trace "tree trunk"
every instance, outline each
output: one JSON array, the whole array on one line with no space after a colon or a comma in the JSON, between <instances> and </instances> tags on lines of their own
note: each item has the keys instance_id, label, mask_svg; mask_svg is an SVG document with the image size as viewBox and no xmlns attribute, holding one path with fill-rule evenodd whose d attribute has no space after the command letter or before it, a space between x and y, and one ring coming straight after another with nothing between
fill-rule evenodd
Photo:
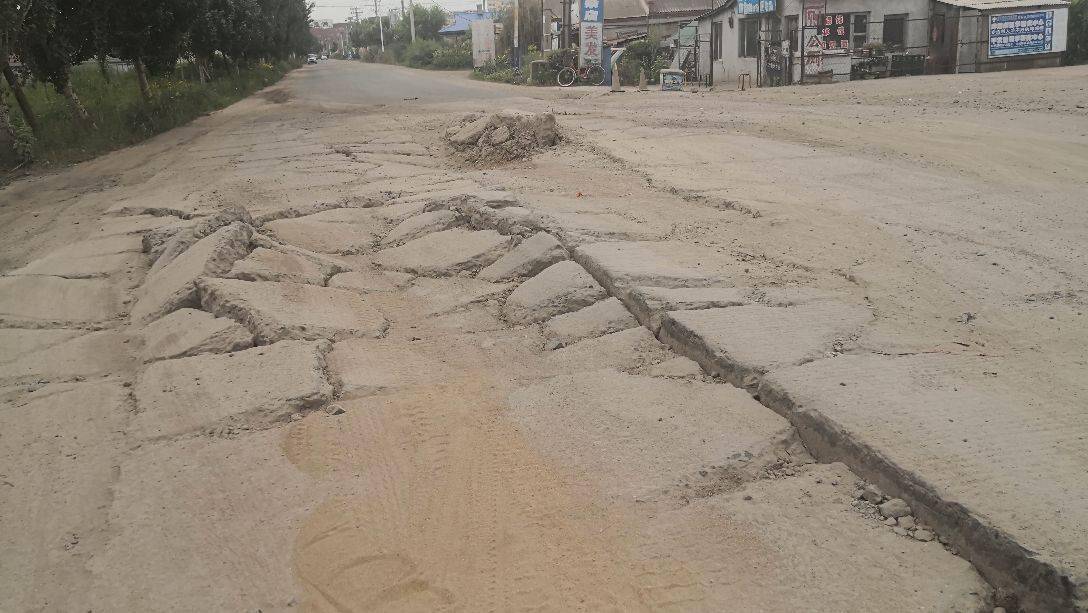
<instances>
[{"instance_id":1,"label":"tree trunk","mask_svg":"<svg viewBox=\"0 0 1088 613\"><path fill-rule=\"evenodd\" d=\"M67 100L74 114L80 123L91 128L98 128L89 115L86 109L82 104L71 87L71 81L69 77L65 82L61 92Z\"/></svg>"},{"instance_id":2,"label":"tree trunk","mask_svg":"<svg viewBox=\"0 0 1088 613\"><path fill-rule=\"evenodd\" d=\"M4 57L3 68L3 74L13 92L26 121L36 136L39 132L38 124L29 103L13 70Z\"/></svg>"},{"instance_id":3,"label":"tree trunk","mask_svg":"<svg viewBox=\"0 0 1088 613\"><path fill-rule=\"evenodd\" d=\"M103 53L97 56L96 60L101 74L102 74L103 78L107 84L111 83L112 81L110 70L107 63L107 55Z\"/></svg>"},{"instance_id":4,"label":"tree trunk","mask_svg":"<svg viewBox=\"0 0 1088 613\"><path fill-rule=\"evenodd\" d=\"M136 73L141 96L144 102L151 102L151 95L145 67L140 56L134 59L134 69Z\"/></svg>"}]
</instances>

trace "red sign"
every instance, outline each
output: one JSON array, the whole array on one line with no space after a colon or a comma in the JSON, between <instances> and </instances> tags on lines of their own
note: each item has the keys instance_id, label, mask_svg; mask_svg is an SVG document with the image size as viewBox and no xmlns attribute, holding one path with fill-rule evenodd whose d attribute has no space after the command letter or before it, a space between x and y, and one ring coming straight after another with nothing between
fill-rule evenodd
<instances>
[{"instance_id":1,"label":"red sign","mask_svg":"<svg viewBox=\"0 0 1088 613\"><path fill-rule=\"evenodd\" d=\"M825 14L821 16L818 31L818 35L821 37L824 50L849 50L851 45L850 34L850 23L848 14L840 13L833 14Z\"/></svg>"}]
</instances>

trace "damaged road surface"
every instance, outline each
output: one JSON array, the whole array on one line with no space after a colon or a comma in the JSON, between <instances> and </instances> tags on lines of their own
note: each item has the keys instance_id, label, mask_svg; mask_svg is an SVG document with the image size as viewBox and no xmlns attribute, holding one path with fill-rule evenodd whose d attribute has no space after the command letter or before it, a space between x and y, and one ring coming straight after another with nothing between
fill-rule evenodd
<instances>
[{"instance_id":1,"label":"damaged road surface","mask_svg":"<svg viewBox=\"0 0 1088 613\"><path fill-rule=\"evenodd\" d=\"M427 611L440 610L911 611L1083 611L1086 577L1084 392L1072 379L1078 349L1041 332L1035 348L1054 354L1047 382L1027 359L997 306L970 331L927 314L946 300L935 276L952 249L937 250L928 273L865 261L849 271L804 235L817 226L768 195L741 202L722 186L668 186L657 153L631 156L631 138L669 145L678 128L646 123L661 108L724 101L647 93L648 114L612 98L557 99L555 93L466 81L458 76L342 62L302 69L277 86L293 90L286 104L256 97L134 148L0 191L4 244L0 307L0 611ZM860 243L857 258L896 253L883 227L920 235L931 230L834 210ZM1058 317L1075 317L1084 297L1073 292L1032 296ZM1024 437L1018 453L995 453L1001 432ZM413 114L382 106L392 92L412 98ZM386 90L363 94L336 84L364 78ZM316 77L330 85L320 96L306 84Z\"/></svg>"}]
</instances>

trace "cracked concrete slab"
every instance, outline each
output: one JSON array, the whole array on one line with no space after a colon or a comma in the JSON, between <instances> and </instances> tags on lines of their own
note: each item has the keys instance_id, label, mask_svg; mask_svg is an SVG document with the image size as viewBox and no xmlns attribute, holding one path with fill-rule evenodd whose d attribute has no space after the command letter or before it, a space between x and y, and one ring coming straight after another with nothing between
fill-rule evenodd
<instances>
[{"instance_id":1,"label":"cracked concrete slab","mask_svg":"<svg viewBox=\"0 0 1088 613\"><path fill-rule=\"evenodd\" d=\"M701 249L681 241L610 241L583 245L574 250L574 258L609 289L612 294L623 299L631 288L639 286L673 287L703 287L715 285L729 285L741 268L737 263L726 260L712 250Z\"/></svg>"},{"instance_id":2,"label":"cracked concrete slab","mask_svg":"<svg viewBox=\"0 0 1088 613\"><path fill-rule=\"evenodd\" d=\"M546 341L546 348L552 349L573 344L588 338L592 338L638 326L639 324L617 298L612 297L575 311L558 315L545 322L543 329Z\"/></svg>"},{"instance_id":3,"label":"cracked concrete slab","mask_svg":"<svg viewBox=\"0 0 1088 613\"><path fill-rule=\"evenodd\" d=\"M58 323L87 324L103 322L116 318L121 312L118 291L105 279L67 279L58 276L25 276L0 277L0 321L10 324L26 323L31 324L49 324Z\"/></svg>"},{"instance_id":4,"label":"cracked concrete slab","mask_svg":"<svg viewBox=\"0 0 1088 613\"><path fill-rule=\"evenodd\" d=\"M681 310L694 310L740 306L751 302L748 298L749 288L720 287L694 288L640 287L629 290L627 302L631 307L633 314L656 334L659 330L666 312Z\"/></svg>"},{"instance_id":5,"label":"cracked concrete slab","mask_svg":"<svg viewBox=\"0 0 1088 613\"><path fill-rule=\"evenodd\" d=\"M253 336L248 329L228 318L220 318L206 312L193 309L180 309L147 325L139 333L143 341L141 356L144 362L192 356L204 353L226 353L246 349L253 346Z\"/></svg>"},{"instance_id":6,"label":"cracked concrete slab","mask_svg":"<svg viewBox=\"0 0 1088 613\"><path fill-rule=\"evenodd\" d=\"M854 346L853 339L864 325L873 319L871 311L866 307L841 303L819 302L791 307L770 307L762 305L748 305L726 308L671 312L666 315L660 334L663 341L679 353L698 361L707 372L719 375L737 386L751 385L751 377L758 377L771 370L831 356Z\"/></svg>"},{"instance_id":7,"label":"cracked concrete slab","mask_svg":"<svg viewBox=\"0 0 1088 613\"><path fill-rule=\"evenodd\" d=\"M0 380L44 379L49 380L70 380L77 377L122 375L131 370L133 357L127 345L127 337L116 330L104 330L91 332L56 342L27 353L14 360L0 365ZM50 331L39 330L34 332L45 335L50 341L56 338Z\"/></svg>"},{"instance_id":8,"label":"cracked concrete slab","mask_svg":"<svg viewBox=\"0 0 1088 613\"><path fill-rule=\"evenodd\" d=\"M1082 469L1088 454L1088 418L1079 399L1088 395L1084 385L1073 395L1023 385L1016 363L1007 359L964 355L922 354L897 357L867 354L846 355L773 371L767 375L758 390L762 401L806 428L816 453L867 468L866 478L909 503L915 514L961 550L972 551L972 558L999 587L1015 588L1031 600L1020 600L1026 610L1068 610L1088 601L1088 508L1080 502L1088 497L1088 474Z\"/></svg>"},{"instance_id":9,"label":"cracked concrete slab","mask_svg":"<svg viewBox=\"0 0 1088 613\"><path fill-rule=\"evenodd\" d=\"M206 276L219 276L228 273L235 261L244 257L249 253L249 243L252 232L250 226L240 223L234 223L219 229L198 241L168 264L148 277L136 296L137 300L130 313L131 321L139 323L148 323L179 308L197 306L199 299L196 286L196 280Z\"/></svg>"},{"instance_id":10,"label":"cracked concrete slab","mask_svg":"<svg viewBox=\"0 0 1088 613\"><path fill-rule=\"evenodd\" d=\"M678 356L657 364L648 369L647 373L649 376L662 377L669 377L688 378L702 376L703 372L701 368L697 363L690 359L682 356Z\"/></svg>"},{"instance_id":11,"label":"cracked concrete slab","mask_svg":"<svg viewBox=\"0 0 1088 613\"><path fill-rule=\"evenodd\" d=\"M285 340L314 340L321 339L338 340L355 336L380 337L388 330L389 322L381 312L371 306L360 294L346 290L304 284L276 282L254 282L229 279L205 279L199 282L201 305L205 310L217 316L234 319L249 329L260 345Z\"/></svg>"},{"instance_id":12,"label":"cracked concrete slab","mask_svg":"<svg viewBox=\"0 0 1088 613\"><path fill-rule=\"evenodd\" d=\"M560 374L574 374L591 370L612 369L633 372L643 371L653 365L672 358L674 354L644 327L636 327L590 339L546 353L541 376L552 376Z\"/></svg>"},{"instance_id":13,"label":"cracked concrete slab","mask_svg":"<svg viewBox=\"0 0 1088 613\"><path fill-rule=\"evenodd\" d=\"M236 427L265 427L286 418L291 414L323 404L332 397L333 389L325 374L325 356L330 346L327 341L283 341L270 345L227 354L208 354L151 363L140 375L136 385L137 413L132 419L132 430L141 438L148 439L178 436L227 424Z\"/></svg>"},{"instance_id":14,"label":"cracked concrete slab","mask_svg":"<svg viewBox=\"0 0 1088 613\"><path fill-rule=\"evenodd\" d=\"M448 210L435 211L422 213L406 219L393 228L381 241L381 246L391 246L412 240L433 232L437 232L453 228L461 224L460 219L456 213Z\"/></svg>"},{"instance_id":15,"label":"cracked concrete slab","mask_svg":"<svg viewBox=\"0 0 1088 613\"><path fill-rule=\"evenodd\" d=\"M328 287L332 287L350 290L365 294L373 292L392 292L407 287L415 277L411 274L392 271L385 271L373 269L358 269L337 274L330 278L327 283Z\"/></svg>"},{"instance_id":16,"label":"cracked concrete slab","mask_svg":"<svg viewBox=\"0 0 1088 613\"><path fill-rule=\"evenodd\" d=\"M493 263L480 271L477 277L486 281L497 282L510 280L520 277L532 277L555 263L568 259L568 254L559 242L548 233L540 232L524 240Z\"/></svg>"},{"instance_id":17,"label":"cracked concrete slab","mask_svg":"<svg viewBox=\"0 0 1088 613\"><path fill-rule=\"evenodd\" d=\"M399 246L381 251L375 257L375 261L384 268L430 276L447 276L469 271L476 271L494 262L514 245L516 239L490 230L473 231L456 228L426 235Z\"/></svg>"},{"instance_id":18,"label":"cracked concrete slab","mask_svg":"<svg viewBox=\"0 0 1088 613\"><path fill-rule=\"evenodd\" d=\"M296 254L259 247L245 257L235 262L225 277L250 281L276 281L325 285L326 276L322 268L312 261Z\"/></svg>"},{"instance_id":19,"label":"cracked concrete slab","mask_svg":"<svg viewBox=\"0 0 1088 613\"><path fill-rule=\"evenodd\" d=\"M279 240L318 253L339 254L348 254L357 253L371 249L376 245L385 231L385 226L378 224L358 224L316 219L316 214L304 217L278 220L267 223L262 226L262 231L267 232Z\"/></svg>"},{"instance_id":20,"label":"cracked concrete slab","mask_svg":"<svg viewBox=\"0 0 1088 613\"><path fill-rule=\"evenodd\" d=\"M554 264L521 284L511 293L503 307L503 314L511 322L517 324L528 324L542 321L552 317L579 309L607 297L607 292L589 273L578 264L569 260Z\"/></svg>"},{"instance_id":21,"label":"cracked concrete slab","mask_svg":"<svg viewBox=\"0 0 1088 613\"><path fill-rule=\"evenodd\" d=\"M471 305L491 300L496 300L513 288L513 284L497 284L471 278L454 277L450 278L435 278L421 277L413 281L404 294L410 298L417 300L424 305L424 312L429 315L448 313Z\"/></svg>"}]
</instances>

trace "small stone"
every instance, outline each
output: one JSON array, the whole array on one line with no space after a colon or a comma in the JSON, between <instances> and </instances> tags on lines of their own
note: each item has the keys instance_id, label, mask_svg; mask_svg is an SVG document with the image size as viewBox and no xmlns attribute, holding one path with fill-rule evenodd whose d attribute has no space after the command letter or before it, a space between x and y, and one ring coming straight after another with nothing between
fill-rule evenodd
<instances>
[{"instance_id":1,"label":"small stone","mask_svg":"<svg viewBox=\"0 0 1088 613\"><path fill-rule=\"evenodd\" d=\"M862 494L862 498L873 504L880 504L884 499L884 494L880 489L873 485L866 485Z\"/></svg>"},{"instance_id":2,"label":"small stone","mask_svg":"<svg viewBox=\"0 0 1088 613\"><path fill-rule=\"evenodd\" d=\"M498 126L491 134L489 139L492 145L499 145L504 143L510 139L512 135L511 130L506 126Z\"/></svg>"},{"instance_id":3,"label":"small stone","mask_svg":"<svg viewBox=\"0 0 1088 613\"><path fill-rule=\"evenodd\" d=\"M750 495L746 495L742 498L746 501L750 501L754 498Z\"/></svg>"},{"instance_id":4,"label":"small stone","mask_svg":"<svg viewBox=\"0 0 1088 613\"><path fill-rule=\"evenodd\" d=\"M924 542L928 542L934 540L935 537L933 533L927 530L923 530L919 529L914 531L913 536L916 540Z\"/></svg>"},{"instance_id":5,"label":"small stone","mask_svg":"<svg viewBox=\"0 0 1088 613\"><path fill-rule=\"evenodd\" d=\"M898 525L899 525L909 530L916 528L915 519L911 516L906 516L898 518Z\"/></svg>"},{"instance_id":6,"label":"small stone","mask_svg":"<svg viewBox=\"0 0 1088 613\"><path fill-rule=\"evenodd\" d=\"M335 416L343 414L346 412L341 405L337 404L331 404L326 407L325 411L331 416Z\"/></svg>"},{"instance_id":7,"label":"small stone","mask_svg":"<svg viewBox=\"0 0 1088 613\"><path fill-rule=\"evenodd\" d=\"M900 536L909 536L910 533L904 528L900 527L896 527L892 529L894 533Z\"/></svg>"},{"instance_id":8,"label":"small stone","mask_svg":"<svg viewBox=\"0 0 1088 613\"><path fill-rule=\"evenodd\" d=\"M886 517L890 517L897 518L911 515L911 508L901 499L896 498L879 505L880 514Z\"/></svg>"},{"instance_id":9,"label":"small stone","mask_svg":"<svg viewBox=\"0 0 1088 613\"><path fill-rule=\"evenodd\" d=\"M894 518L888 518L883 521L885 525L893 527L897 525L897 520Z\"/></svg>"}]
</instances>

